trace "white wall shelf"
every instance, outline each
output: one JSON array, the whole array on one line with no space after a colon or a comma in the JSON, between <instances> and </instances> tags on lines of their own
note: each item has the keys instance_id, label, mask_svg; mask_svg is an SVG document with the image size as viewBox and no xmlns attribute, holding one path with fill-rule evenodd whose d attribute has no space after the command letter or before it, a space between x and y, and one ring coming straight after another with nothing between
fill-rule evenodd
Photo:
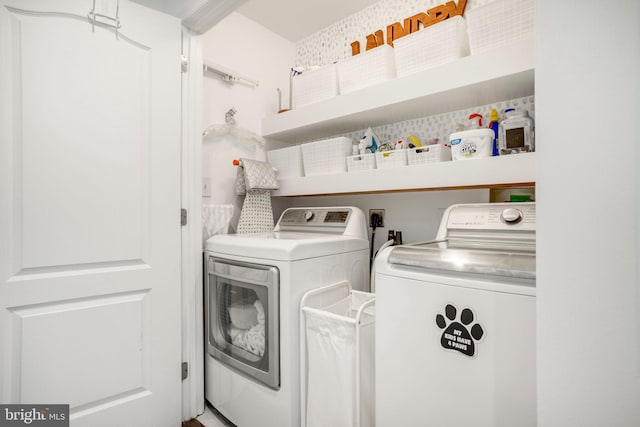
<instances>
[{"instance_id":1,"label":"white wall shelf","mask_svg":"<svg viewBox=\"0 0 640 427\"><path fill-rule=\"evenodd\" d=\"M523 40L491 51L462 58L447 64L313 104L265 118L262 122L263 137L291 144L297 144L406 120L454 111L466 108L534 95L534 40ZM272 194L279 197L455 189L468 188L490 188L535 185L535 153L523 154L462 161L454 161L391 169L380 169L353 173L280 179L280 189Z\"/></svg>"},{"instance_id":2,"label":"white wall shelf","mask_svg":"<svg viewBox=\"0 0 640 427\"><path fill-rule=\"evenodd\" d=\"M292 144L296 144L386 124L453 111L465 108L534 95L534 40L525 40L490 51L470 56L430 69L289 111L264 118L262 122L262 133L264 137Z\"/></svg>"},{"instance_id":3,"label":"white wall shelf","mask_svg":"<svg viewBox=\"0 0 640 427\"><path fill-rule=\"evenodd\" d=\"M379 169L357 172L283 179L279 180L280 189L272 193L273 196L296 196L329 195L361 193L372 193L404 191L441 190L469 188L488 188L535 185L535 153L520 154L462 161L451 161L414 166L407 166L385 169Z\"/></svg>"}]
</instances>

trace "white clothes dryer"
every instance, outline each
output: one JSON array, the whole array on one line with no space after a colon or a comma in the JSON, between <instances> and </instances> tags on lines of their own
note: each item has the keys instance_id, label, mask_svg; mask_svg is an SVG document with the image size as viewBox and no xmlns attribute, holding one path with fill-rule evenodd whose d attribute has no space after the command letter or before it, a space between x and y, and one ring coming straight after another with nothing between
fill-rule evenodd
<instances>
[{"instance_id":1,"label":"white clothes dryer","mask_svg":"<svg viewBox=\"0 0 640 427\"><path fill-rule=\"evenodd\" d=\"M376 422L379 427L407 426L475 427L536 427L536 345L535 204L493 204L454 205L445 211L435 241L387 248L378 257L375 264L376 312L375 348L376 352Z\"/></svg>"},{"instance_id":2,"label":"white clothes dryer","mask_svg":"<svg viewBox=\"0 0 640 427\"><path fill-rule=\"evenodd\" d=\"M207 240L205 247L205 335L205 397L224 416L239 427L294 427L300 425L299 305L302 295L310 290L345 280L349 280L355 290L369 290L369 243L364 212L354 207L292 208L284 211L272 232L246 235L217 235Z\"/></svg>"}]
</instances>

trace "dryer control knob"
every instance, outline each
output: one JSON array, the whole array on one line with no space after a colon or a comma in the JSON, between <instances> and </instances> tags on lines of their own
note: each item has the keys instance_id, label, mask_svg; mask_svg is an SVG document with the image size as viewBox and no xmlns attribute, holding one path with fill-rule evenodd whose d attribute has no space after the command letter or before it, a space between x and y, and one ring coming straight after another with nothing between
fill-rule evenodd
<instances>
[{"instance_id":1,"label":"dryer control knob","mask_svg":"<svg viewBox=\"0 0 640 427\"><path fill-rule=\"evenodd\" d=\"M309 222L310 221L314 218L315 215L313 211L307 210L309 211L305 211L304 216L305 221Z\"/></svg>"},{"instance_id":2,"label":"dryer control knob","mask_svg":"<svg viewBox=\"0 0 640 427\"><path fill-rule=\"evenodd\" d=\"M503 211L501 215L501 216L504 222L508 224L515 224L521 221L523 218L522 212L520 210L513 208L508 208L504 210Z\"/></svg>"}]
</instances>

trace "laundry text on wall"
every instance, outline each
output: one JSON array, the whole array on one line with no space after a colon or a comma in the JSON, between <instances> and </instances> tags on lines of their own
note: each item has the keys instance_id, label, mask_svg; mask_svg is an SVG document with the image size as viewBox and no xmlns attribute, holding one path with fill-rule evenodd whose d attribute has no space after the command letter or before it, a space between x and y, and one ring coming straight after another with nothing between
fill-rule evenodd
<instances>
[{"instance_id":1,"label":"laundry text on wall","mask_svg":"<svg viewBox=\"0 0 640 427\"><path fill-rule=\"evenodd\" d=\"M404 19L404 24L397 22L388 25L386 29L386 43L393 47L393 41L407 35L417 31L421 28L425 28L432 25L454 16L463 15L467 0L458 0L457 6L454 1L450 1ZM383 31L380 29L374 33L366 36L366 51L385 44ZM352 54L354 56L360 54L360 41L351 42Z\"/></svg>"}]
</instances>

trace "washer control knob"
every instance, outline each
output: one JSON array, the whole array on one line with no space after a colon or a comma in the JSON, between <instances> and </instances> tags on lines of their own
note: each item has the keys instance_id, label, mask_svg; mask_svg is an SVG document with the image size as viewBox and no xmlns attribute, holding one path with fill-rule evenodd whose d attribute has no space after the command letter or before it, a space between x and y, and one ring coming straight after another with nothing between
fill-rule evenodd
<instances>
[{"instance_id":1,"label":"washer control knob","mask_svg":"<svg viewBox=\"0 0 640 427\"><path fill-rule=\"evenodd\" d=\"M522 212L520 210L513 208L508 208L503 210L501 216L504 222L508 224L515 224L520 222L523 218Z\"/></svg>"},{"instance_id":2,"label":"washer control knob","mask_svg":"<svg viewBox=\"0 0 640 427\"><path fill-rule=\"evenodd\" d=\"M305 221L309 222L310 221L314 218L315 215L313 211L309 210L308 210L304 212L304 217Z\"/></svg>"}]
</instances>

